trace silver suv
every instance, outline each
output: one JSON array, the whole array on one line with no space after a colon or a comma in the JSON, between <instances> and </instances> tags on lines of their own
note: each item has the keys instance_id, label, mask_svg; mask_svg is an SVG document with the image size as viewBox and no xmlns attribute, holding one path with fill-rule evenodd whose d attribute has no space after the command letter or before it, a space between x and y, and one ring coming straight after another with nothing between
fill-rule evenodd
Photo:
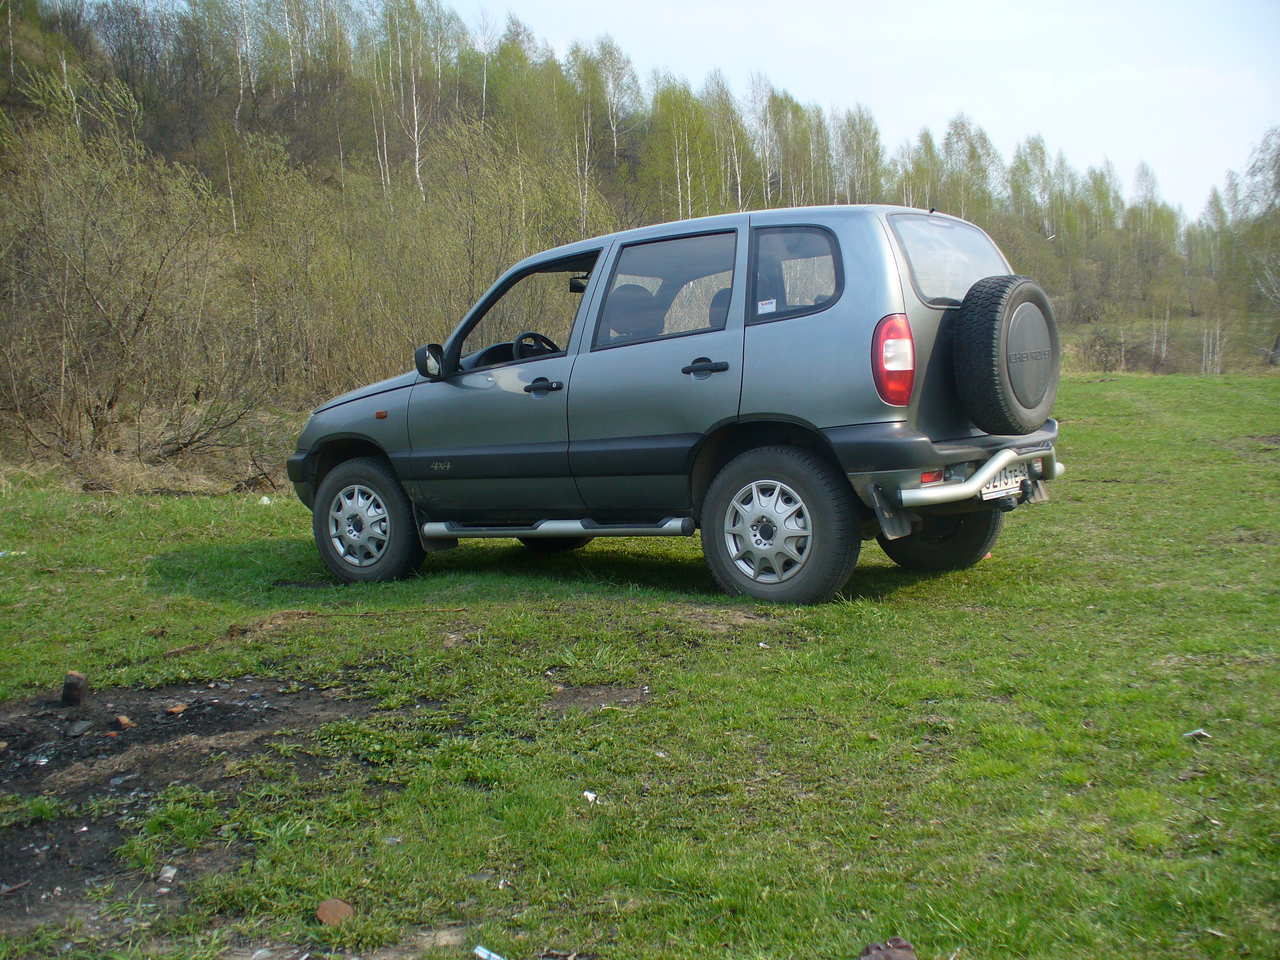
<instances>
[{"instance_id":1,"label":"silver suv","mask_svg":"<svg viewBox=\"0 0 1280 960\"><path fill-rule=\"evenodd\" d=\"M507 270L461 321L446 344L420 347L415 370L335 398L314 412L287 467L299 496L312 510L315 540L326 566L344 582L405 577L431 552L456 546L460 538L516 538L532 551L547 553L578 549L597 537L692 536L697 529L712 576L726 591L784 602L821 602L842 588L857 560L861 541L875 537L894 562L915 570L956 570L981 560L1000 532L1005 511L1046 499L1045 482L1063 472L1054 450L1058 424L1049 417L1058 382L1059 341L1048 297L1032 280L1017 276L983 230L950 216L890 206L838 206L743 213L652 226L570 244L528 258Z\"/></svg>"}]
</instances>

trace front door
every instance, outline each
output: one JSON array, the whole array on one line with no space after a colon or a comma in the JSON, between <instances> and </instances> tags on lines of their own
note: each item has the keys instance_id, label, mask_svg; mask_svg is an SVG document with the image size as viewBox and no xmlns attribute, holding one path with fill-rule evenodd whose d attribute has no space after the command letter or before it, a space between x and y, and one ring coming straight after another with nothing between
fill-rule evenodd
<instances>
[{"instance_id":1,"label":"front door","mask_svg":"<svg viewBox=\"0 0 1280 960\"><path fill-rule=\"evenodd\" d=\"M690 510L689 472L693 455L701 438L715 426L737 417L741 387L743 346L742 295L734 278L744 273L746 251L738 228L623 245L614 257L605 294L594 324L585 331L569 387L569 462L590 516L600 519L652 520Z\"/></svg>"},{"instance_id":2,"label":"front door","mask_svg":"<svg viewBox=\"0 0 1280 960\"><path fill-rule=\"evenodd\" d=\"M530 268L507 279L481 305L446 347L446 361L457 368L443 380L415 384L409 402L410 452L397 467L408 492L426 518L497 523L584 516L584 506L568 468L567 390L573 359L567 349L583 296L584 274L590 274L600 251L594 252Z\"/></svg>"}]
</instances>

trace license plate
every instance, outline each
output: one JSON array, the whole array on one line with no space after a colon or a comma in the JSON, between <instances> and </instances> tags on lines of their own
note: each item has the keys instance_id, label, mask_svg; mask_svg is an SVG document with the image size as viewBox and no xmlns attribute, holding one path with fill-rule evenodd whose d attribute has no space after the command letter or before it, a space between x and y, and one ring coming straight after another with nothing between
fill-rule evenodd
<instances>
[{"instance_id":1,"label":"license plate","mask_svg":"<svg viewBox=\"0 0 1280 960\"><path fill-rule=\"evenodd\" d=\"M981 496L983 500L999 498L1020 492L1022 481L1029 479L1027 467L1025 463L1015 463L1000 470L998 474L982 487Z\"/></svg>"}]
</instances>

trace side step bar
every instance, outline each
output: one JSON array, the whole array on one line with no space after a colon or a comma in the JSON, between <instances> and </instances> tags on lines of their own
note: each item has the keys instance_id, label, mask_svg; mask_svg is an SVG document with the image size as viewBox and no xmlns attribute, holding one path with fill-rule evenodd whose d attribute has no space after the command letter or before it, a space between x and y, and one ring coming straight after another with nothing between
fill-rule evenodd
<instances>
[{"instance_id":1,"label":"side step bar","mask_svg":"<svg viewBox=\"0 0 1280 960\"><path fill-rule=\"evenodd\" d=\"M691 536L694 532L694 520L690 517L673 517L651 524L601 523L591 520L543 520L527 526L472 526L451 521L423 523L421 530L423 539L489 538L521 538L610 537Z\"/></svg>"}]
</instances>

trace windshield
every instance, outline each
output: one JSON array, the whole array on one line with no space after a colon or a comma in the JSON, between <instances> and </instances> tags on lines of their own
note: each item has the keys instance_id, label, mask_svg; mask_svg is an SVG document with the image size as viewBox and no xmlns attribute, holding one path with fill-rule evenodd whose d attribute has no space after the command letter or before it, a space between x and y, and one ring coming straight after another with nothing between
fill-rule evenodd
<instances>
[{"instance_id":1,"label":"windshield","mask_svg":"<svg viewBox=\"0 0 1280 960\"><path fill-rule=\"evenodd\" d=\"M899 214L890 217L890 221L907 258L916 290L925 302L933 304L959 304L973 283L985 277L1008 274L1011 270L1002 255L987 235L975 227L953 219L922 214Z\"/></svg>"}]
</instances>

